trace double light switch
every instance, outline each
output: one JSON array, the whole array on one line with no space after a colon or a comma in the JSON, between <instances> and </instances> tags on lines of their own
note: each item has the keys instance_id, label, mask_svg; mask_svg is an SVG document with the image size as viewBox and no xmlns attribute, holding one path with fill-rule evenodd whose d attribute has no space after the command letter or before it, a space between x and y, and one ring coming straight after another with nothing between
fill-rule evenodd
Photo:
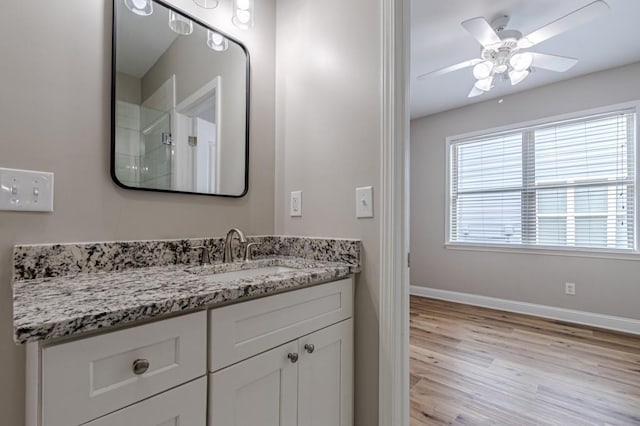
<instances>
[{"instance_id":1,"label":"double light switch","mask_svg":"<svg viewBox=\"0 0 640 426\"><path fill-rule=\"evenodd\" d=\"M36 211L49 212L53 211L54 173L45 172L0 168L0 210L21 211Z\"/></svg>"}]
</instances>

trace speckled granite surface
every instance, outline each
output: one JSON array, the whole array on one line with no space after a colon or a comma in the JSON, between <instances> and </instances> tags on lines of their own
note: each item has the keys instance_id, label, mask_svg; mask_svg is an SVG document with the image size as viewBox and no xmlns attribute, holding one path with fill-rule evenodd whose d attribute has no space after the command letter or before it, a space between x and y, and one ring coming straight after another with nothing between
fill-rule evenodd
<instances>
[{"instance_id":1,"label":"speckled granite surface","mask_svg":"<svg viewBox=\"0 0 640 426\"><path fill-rule=\"evenodd\" d=\"M191 239L113 242L77 243L33 245L18 245L14 247L13 281L60 276L79 273L108 272L129 270L138 268L171 265L198 264L202 250L193 248L204 245L210 249L214 262L222 260L224 243L224 238L195 238ZM327 262L338 262L359 266L361 254L361 245L359 240L281 236L253 236L246 239L257 244L252 251L255 257L274 256L290 256ZM235 242L236 257L240 256L240 246Z\"/></svg>"},{"instance_id":2,"label":"speckled granite surface","mask_svg":"<svg viewBox=\"0 0 640 426\"><path fill-rule=\"evenodd\" d=\"M261 257L248 264L216 264L205 267L217 272L273 266L288 266L295 270L221 282L213 275L194 270L199 258L184 250L202 243L203 239L141 242L17 246L14 250L16 263L14 278L13 288L14 340L18 343L57 338L161 316L172 313L217 305L303 286L343 278L360 270L360 244L359 240L320 239L291 237L253 237L249 240L261 243L254 252ZM214 244L218 239L203 240Z\"/></svg>"}]
</instances>

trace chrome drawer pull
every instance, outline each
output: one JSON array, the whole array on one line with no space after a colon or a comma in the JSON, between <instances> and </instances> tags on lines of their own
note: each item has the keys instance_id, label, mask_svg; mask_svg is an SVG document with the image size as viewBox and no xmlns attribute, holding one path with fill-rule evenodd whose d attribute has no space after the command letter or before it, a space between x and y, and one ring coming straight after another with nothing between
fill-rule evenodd
<instances>
[{"instance_id":1,"label":"chrome drawer pull","mask_svg":"<svg viewBox=\"0 0 640 426\"><path fill-rule=\"evenodd\" d=\"M296 363L298 361L299 355L296 353L289 353L288 355L288 359L292 362L290 363Z\"/></svg>"},{"instance_id":2,"label":"chrome drawer pull","mask_svg":"<svg viewBox=\"0 0 640 426\"><path fill-rule=\"evenodd\" d=\"M314 352L315 348L316 347L312 344L305 344L304 347L305 350L310 354Z\"/></svg>"},{"instance_id":3,"label":"chrome drawer pull","mask_svg":"<svg viewBox=\"0 0 640 426\"><path fill-rule=\"evenodd\" d=\"M134 374L139 375L143 374L149 369L150 365L148 359L136 359L133 363L133 370Z\"/></svg>"}]
</instances>

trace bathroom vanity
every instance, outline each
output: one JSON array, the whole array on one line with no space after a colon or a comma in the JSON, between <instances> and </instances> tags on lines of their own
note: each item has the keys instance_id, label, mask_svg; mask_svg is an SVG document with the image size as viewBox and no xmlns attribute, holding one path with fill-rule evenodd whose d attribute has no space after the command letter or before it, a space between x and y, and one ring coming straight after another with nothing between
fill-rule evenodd
<instances>
[{"instance_id":1,"label":"bathroom vanity","mask_svg":"<svg viewBox=\"0 0 640 426\"><path fill-rule=\"evenodd\" d=\"M14 326L16 343L27 343L27 425L32 426L129 426L340 425L353 424L353 277L360 267L360 241L267 236L247 239L255 244L255 260L219 263L224 244L220 239L34 246L16 246L14 253ZM209 248L214 263L201 266L200 255L191 248L202 246Z\"/></svg>"}]
</instances>

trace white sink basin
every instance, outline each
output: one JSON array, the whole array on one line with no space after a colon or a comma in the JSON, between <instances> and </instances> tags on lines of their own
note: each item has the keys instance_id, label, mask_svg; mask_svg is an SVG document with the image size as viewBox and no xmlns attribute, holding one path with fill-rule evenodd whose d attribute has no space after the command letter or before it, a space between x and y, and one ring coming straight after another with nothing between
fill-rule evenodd
<instances>
[{"instance_id":1,"label":"white sink basin","mask_svg":"<svg viewBox=\"0 0 640 426\"><path fill-rule=\"evenodd\" d=\"M215 270L207 270L208 267L192 268L187 271L198 275L205 275L209 276L217 282L225 282L248 278L277 274L285 272L294 271L295 268L280 266L271 266L267 267L263 267L226 272L220 272L216 273Z\"/></svg>"}]
</instances>

